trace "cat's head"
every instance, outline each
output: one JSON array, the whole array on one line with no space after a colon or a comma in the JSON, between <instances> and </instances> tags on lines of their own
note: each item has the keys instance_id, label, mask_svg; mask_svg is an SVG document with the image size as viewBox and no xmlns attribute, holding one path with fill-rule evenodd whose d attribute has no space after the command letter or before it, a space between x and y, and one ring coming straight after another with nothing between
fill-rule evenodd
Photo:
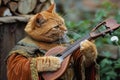
<instances>
[{"instance_id":1,"label":"cat's head","mask_svg":"<svg viewBox=\"0 0 120 80\"><path fill-rule=\"evenodd\" d=\"M31 18L25 28L25 30L29 36L36 40L40 41L51 42L55 41L62 38L67 30L66 25L65 27L64 19L55 12L55 6L53 3L49 8L48 10L43 11L39 13L38 13Z\"/></svg>"}]
</instances>

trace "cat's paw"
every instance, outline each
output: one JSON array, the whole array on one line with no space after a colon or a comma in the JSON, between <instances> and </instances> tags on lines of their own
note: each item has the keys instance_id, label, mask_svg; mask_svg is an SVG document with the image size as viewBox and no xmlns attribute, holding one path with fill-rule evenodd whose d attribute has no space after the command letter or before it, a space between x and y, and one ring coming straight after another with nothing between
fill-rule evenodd
<instances>
[{"instance_id":1,"label":"cat's paw","mask_svg":"<svg viewBox=\"0 0 120 80\"><path fill-rule=\"evenodd\" d=\"M94 47L94 43L91 42L87 40L85 40L81 42L80 45L80 50L84 50L91 49Z\"/></svg>"},{"instance_id":2,"label":"cat's paw","mask_svg":"<svg viewBox=\"0 0 120 80\"><path fill-rule=\"evenodd\" d=\"M89 57L87 58L92 57L96 57L97 55L97 50L96 45L92 42L88 40L85 40L81 42L80 45L80 51L86 56L84 57Z\"/></svg>"},{"instance_id":3,"label":"cat's paw","mask_svg":"<svg viewBox=\"0 0 120 80\"><path fill-rule=\"evenodd\" d=\"M43 56L45 57L40 57L36 58L37 60L37 68L38 72L47 71L54 71L60 68L61 66L61 62L62 62L60 58L51 56Z\"/></svg>"}]
</instances>

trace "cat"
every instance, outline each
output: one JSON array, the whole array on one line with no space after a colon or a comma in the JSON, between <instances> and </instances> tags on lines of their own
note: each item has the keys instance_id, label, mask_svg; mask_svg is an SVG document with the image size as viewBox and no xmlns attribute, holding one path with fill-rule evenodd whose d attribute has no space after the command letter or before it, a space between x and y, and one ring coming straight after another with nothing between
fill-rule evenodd
<instances>
[{"instance_id":1,"label":"cat","mask_svg":"<svg viewBox=\"0 0 120 80\"><path fill-rule=\"evenodd\" d=\"M27 24L25 28L25 32L29 35L27 37L18 42L12 52L11 50L11 55L8 60L7 65L8 63L8 70L9 74L8 75L8 79L12 78L10 79L12 80L16 78L17 80L18 76L12 76L10 75L14 75L14 71L18 70L17 71L18 75L22 78L24 77L25 78L21 80L30 80L29 78L35 79L38 80L38 72L47 71L54 71L60 68L61 66L61 59L60 61L59 57L51 56L44 56L45 53L49 50L57 46L64 46L64 44L59 43L55 43L61 39L65 38L67 38L63 36L65 36L67 31L67 26L66 28L64 19L55 12L55 4L52 4L49 8L49 9L36 14L33 16L31 18ZM94 45L91 45L94 43L87 42L85 41L80 45L83 46L82 51L83 51L85 56L88 57L86 56L93 57L88 59L92 59L93 62L94 61L96 57L93 56L97 53L93 51L97 50L96 49ZM69 68L68 68L60 79L62 78L62 80L72 80L74 75L73 66L71 66L73 61L74 60L70 60L70 64ZM21 64L23 64L27 62L27 61L31 62L28 64L28 66L20 65ZM20 66L15 66L18 62L19 63ZM29 76L23 76L27 74ZM44 54L41 56L42 52ZM14 65L14 67L13 69L12 65ZM91 61L92 60L87 60L87 61ZM24 61L24 63L22 62L20 61ZM77 66L78 67L82 65ZM23 69L21 68L22 66L23 68ZM31 73L28 72L32 71L31 72ZM24 72L25 69L25 74ZM85 58L87 59L89 58ZM78 69L77 67L76 69ZM88 44L89 43L91 44ZM15 54L16 53L18 54ZM10 71L12 72L9 72ZM35 75L37 76L34 76Z\"/></svg>"},{"instance_id":2,"label":"cat","mask_svg":"<svg viewBox=\"0 0 120 80\"><path fill-rule=\"evenodd\" d=\"M64 36L67 31L67 29L65 25L64 19L55 12L54 7L56 5L54 5L47 10L39 13L35 15L35 16L31 18L26 27L25 30L28 34L30 36L35 40L39 41L39 44L41 44L41 41L45 43L42 45L49 47L47 46L49 46L53 44L54 44L54 42L58 40ZM97 56L97 50L95 44L87 40L83 41L81 44L82 48L80 50L82 51L80 52L84 54L84 56L83 56L84 58L84 62L86 67L88 67L96 60ZM45 45L46 42L47 43L49 42L51 44ZM73 57L77 59L78 55L77 57L73 55ZM73 72L68 72L71 73L73 74ZM72 75L71 77L73 77Z\"/></svg>"}]
</instances>

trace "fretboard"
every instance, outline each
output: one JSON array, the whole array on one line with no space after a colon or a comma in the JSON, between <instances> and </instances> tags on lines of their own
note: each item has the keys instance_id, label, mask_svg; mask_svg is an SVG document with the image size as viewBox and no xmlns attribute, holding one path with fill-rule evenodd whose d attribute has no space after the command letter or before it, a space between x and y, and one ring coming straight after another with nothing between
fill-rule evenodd
<instances>
[{"instance_id":1,"label":"fretboard","mask_svg":"<svg viewBox=\"0 0 120 80\"><path fill-rule=\"evenodd\" d=\"M90 35L87 35L87 36L81 39L79 39L76 41L71 45L64 51L63 51L61 56L60 57L64 59L65 58L72 53L79 48L80 48L80 43L85 40L88 39L86 40L90 40L91 39Z\"/></svg>"}]
</instances>

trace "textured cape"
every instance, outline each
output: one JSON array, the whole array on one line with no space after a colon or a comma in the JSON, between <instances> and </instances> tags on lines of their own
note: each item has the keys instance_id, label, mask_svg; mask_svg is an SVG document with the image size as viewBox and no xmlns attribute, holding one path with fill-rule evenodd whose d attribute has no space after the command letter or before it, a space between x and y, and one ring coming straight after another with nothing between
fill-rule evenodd
<instances>
[{"instance_id":1,"label":"textured cape","mask_svg":"<svg viewBox=\"0 0 120 80\"><path fill-rule=\"evenodd\" d=\"M82 54L81 55L80 50L78 50L73 54L74 66L74 70L76 78L76 80L100 80L99 71L99 66L96 62L95 60L89 67L85 67L84 62L84 58Z\"/></svg>"},{"instance_id":2,"label":"textured cape","mask_svg":"<svg viewBox=\"0 0 120 80\"><path fill-rule=\"evenodd\" d=\"M13 49L10 53L7 59L7 72L8 80L42 80L40 74L42 73L38 73L36 67L36 60L35 58L39 56L41 56L45 54L46 50L45 50L42 48L41 47L44 46L45 45L39 45L42 46L40 47L39 47L34 44L35 43L30 40L32 39L26 38L25 39L19 42L18 43ZM85 69L84 63L84 59L81 54L80 56L80 52L79 50L75 52L74 53L73 58L71 58L70 64L65 72L58 80L87 80L99 80L99 76L98 74L99 68L96 62L93 63L90 67L86 68ZM50 47L54 47L58 45L56 44L55 44L51 46ZM48 50L49 50L49 46L47 46Z\"/></svg>"},{"instance_id":3,"label":"textured cape","mask_svg":"<svg viewBox=\"0 0 120 80\"><path fill-rule=\"evenodd\" d=\"M26 38L21 41L17 43L17 44L12 50L9 54L9 55L7 59L7 72L8 80L39 80L38 73L36 67L36 61L35 57L37 57L37 53L36 55L37 52L41 54L45 52L41 50L40 52L39 48L30 40L28 39L30 38Z\"/></svg>"}]
</instances>

